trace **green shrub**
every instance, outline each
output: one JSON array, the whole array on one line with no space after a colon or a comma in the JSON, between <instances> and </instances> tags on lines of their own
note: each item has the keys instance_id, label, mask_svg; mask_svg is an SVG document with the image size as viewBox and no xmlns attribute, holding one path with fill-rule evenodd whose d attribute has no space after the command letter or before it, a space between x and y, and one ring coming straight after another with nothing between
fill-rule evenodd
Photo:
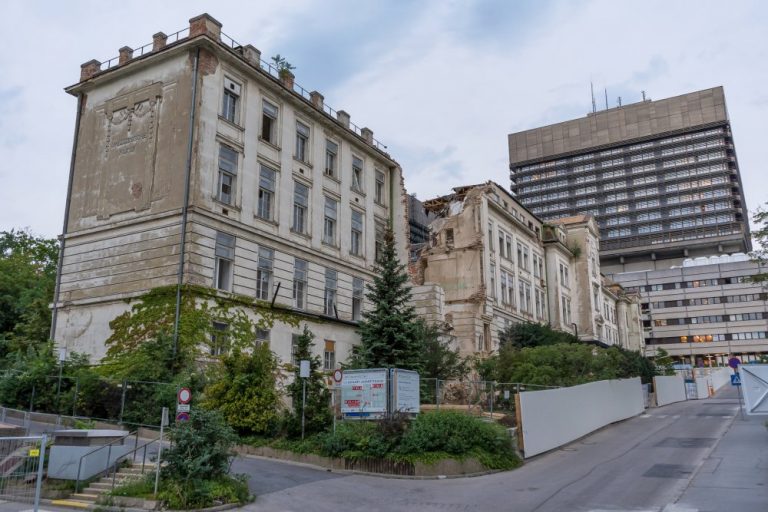
<instances>
[{"instance_id":1,"label":"green shrub","mask_svg":"<svg viewBox=\"0 0 768 512\"><path fill-rule=\"evenodd\" d=\"M403 437L397 452L404 454L413 454L442 451L454 455L465 455L478 450L486 451L492 453L512 453L511 441L504 428L477 418L453 411L438 411L419 415L412 423Z\"/></svg>"},{"instance_id":2,"label":"green shrub","mask_svg":"<svg viewBox=\"0 0 768 512\"><path fill-rule=\"evenodd\" d=\"M320 436L320 450L323 455L335 457L342 456L350 458L373 457L384 457L393 447L392 440L387 438L379 429L377 423L365 421L355 422L350 421L339 424L335 433L328 433Z\"/></svg>"},{"instance_id":3,"label":"green shrub","mask_svg":"<svg viewBox=\"0 0 768 512\"><path fill-rule=\"evenodd\" d=\"M197 508L203 508L221 504L232 503L245 504L251 499L244 474L233 477L226 476L211 480L204 480L196 482L192 485L177 481L164 482L162 487L158 494L158 499L163 502L164 506L172 510L185 510Z\"/></svg>"},{"instance_id":4,"label":"green shrub","mask_svg":"<svg viewBox=\"0 0 768 512\"><path fill-rule=\"evenodd\" d=\"M155 476L153 472L151 475L145 475L142 479L135 480L119 486L114 489L109 493L111 496L134 497L149 499L153 498Z\"/></svg>"}]
</instances>

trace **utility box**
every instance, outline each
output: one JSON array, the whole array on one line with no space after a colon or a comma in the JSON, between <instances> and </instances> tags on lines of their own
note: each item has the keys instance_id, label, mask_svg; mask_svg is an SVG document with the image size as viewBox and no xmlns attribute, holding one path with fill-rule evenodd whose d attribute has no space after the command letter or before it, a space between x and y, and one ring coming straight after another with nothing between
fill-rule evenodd
<instances>
[{"instance_id":1,"label":"utility box","mask_svg":"<svg viewBox=\"0 0 768 512\"><path fill-rule=\"evenodd\" d=\"M126 443L128 432L120 430L94 429L90 430L57 430L53 435L54 440L50 450L47 474L49 478L72 480L76 480L80 471L79 480L85 480L105 471L120 457L131 451L134 447L134 443Z\"/></svg>"}]
</instances>

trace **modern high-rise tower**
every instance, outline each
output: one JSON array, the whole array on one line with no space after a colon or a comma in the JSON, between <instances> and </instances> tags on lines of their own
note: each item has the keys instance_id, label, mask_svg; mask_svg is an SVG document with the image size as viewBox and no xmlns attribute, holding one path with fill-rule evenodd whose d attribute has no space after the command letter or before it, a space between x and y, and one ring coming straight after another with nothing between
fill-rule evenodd
<instances>
[{"instance_id":1,"label":"modern high-rise tower","mask_svg":"<svg viewBox=\"0 0 768 512\"><path fill-rule=\"evenodd\" d=\"M723 89L717 87L657 101L649 100L592 113L582 118L511 134L508 138L512 190L523 204L544 220L579 214L593 214L598 220L601 231L600 259L605 273L661 269L680 264L686 258L750 251L751 246L746 207Z\"/></svg>"}]
</instances>

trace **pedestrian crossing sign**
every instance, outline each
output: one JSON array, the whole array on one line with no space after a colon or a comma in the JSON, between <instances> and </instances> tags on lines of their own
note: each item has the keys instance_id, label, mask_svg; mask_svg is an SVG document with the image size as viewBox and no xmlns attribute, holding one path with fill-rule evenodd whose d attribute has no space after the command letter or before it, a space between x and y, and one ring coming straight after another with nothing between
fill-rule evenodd
<instances>
[{"instance_id":1,"label":"pedestrian crossing sign","mask_svg":"<svg viewBox=\"0 0 768 512\"><path fill-rule=\"evenodd\" d=\"M734 386L741 386L741 378L739 373L735 373L731 375L731 384Z\"/></svg>"}]
</instances>

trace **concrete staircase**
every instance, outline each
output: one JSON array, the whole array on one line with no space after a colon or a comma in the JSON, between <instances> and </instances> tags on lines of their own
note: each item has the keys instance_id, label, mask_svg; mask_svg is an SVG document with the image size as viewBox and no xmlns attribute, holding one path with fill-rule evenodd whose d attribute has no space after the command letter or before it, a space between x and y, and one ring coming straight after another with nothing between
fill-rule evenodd
<instances>
[{"instance_id":1,"label":"concrete staircase","mask_svg":"<svg viewBox=\"0 0 768 512\"><path fill-rule=\"evenodd\" d=\"M110 492L113 488L113 477L114 475L114 487L116 488L131 482L139 480L149 474L154 474L156 467L155 463L145 463L142 471L142 463L134 463L130 466L121 467L116 474L111 476L102 478L89 484L89 486L83 489L78 493L73 493L68 499L52 500L53 505L84 509L90 509L94 508L100 498Z\"/></svg>"}]
</instances>

